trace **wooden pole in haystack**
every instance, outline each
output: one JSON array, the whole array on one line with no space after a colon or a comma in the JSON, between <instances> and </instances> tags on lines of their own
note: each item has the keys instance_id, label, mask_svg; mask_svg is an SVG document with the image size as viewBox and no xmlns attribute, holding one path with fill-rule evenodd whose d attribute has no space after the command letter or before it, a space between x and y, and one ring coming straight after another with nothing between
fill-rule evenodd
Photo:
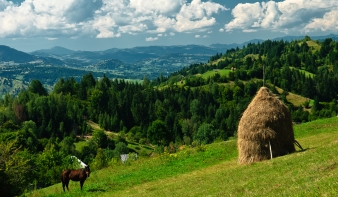
<instances>
[{"instance_id":1,"label":"wooden pole in haystack","mask_svg":"<svg viewBox=\"0 0 338 197\"><path fill-rule=\"evenodd\" d=\"M271 160L273 158L272 153L271 144L269 140L270 155Z\"/></svg>"},{"instance_id":2,"label":"wooden pole in haystack","mask_svg":"<svg viewBox=\"0 0 338 197\"><path fill-rule=\"evenodd\" d=\"M263 87L265 87L265 65L263 63Z\"/></svg>"}]
</instances>

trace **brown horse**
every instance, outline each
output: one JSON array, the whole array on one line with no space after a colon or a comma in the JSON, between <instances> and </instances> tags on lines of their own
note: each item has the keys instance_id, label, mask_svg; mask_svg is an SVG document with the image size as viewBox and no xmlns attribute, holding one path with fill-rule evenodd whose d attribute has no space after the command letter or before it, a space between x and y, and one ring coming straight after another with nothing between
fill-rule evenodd
<instances>
[{"instance_id":1,"label":"brown horse","mask_svg":"<svg viewBox=\"0 0 338 197\"><path fill-rule=\"evenodd\" d=\"M86 166L85 168L77 170L66 170L62 172L62 178L61 176L63 190L65 191L65 186L66 186L68 191L69 191L68 187L69 183L70 180L75 181L80 181L80 186L82 191L83 184L87 177L89 177L90 173L90 169L89 166Z\"/></svg>"}]
</instances>

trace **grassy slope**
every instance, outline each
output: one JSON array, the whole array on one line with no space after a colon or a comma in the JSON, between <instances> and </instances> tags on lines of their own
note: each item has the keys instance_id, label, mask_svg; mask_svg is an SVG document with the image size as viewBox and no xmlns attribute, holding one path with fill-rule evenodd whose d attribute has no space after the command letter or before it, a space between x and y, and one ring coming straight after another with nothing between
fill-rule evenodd
<instances>
[{"instance_id":1,"label":"grassy slope","mask_svg":"<svg viewBox=\"0 0 338 197\"><path fill-rule=\"evenodd\" d=\"M314 52L318 50L320 50L321 46L314 41L312 40L308 41L307 42L308 45L311 49L312 47L312 52Z\"/></svg>"},{"instance_id":2,"label":"grassy slope","mask_svg":"<svg viewBox=\"0 0 338 197\"><path fill-rule=\"evenodd\" d=\"M316 75L312 73L304 70L293 67L290 67L290 69L294 69L300 71L303 75L304 73L306 77L309 77L314 78L315 76Z\"/></svg>"},{"instance_id":3,"label":"grassy slope","mask_svg":"<svg viewBox=\"0 0 338 197\"><path fill-rule=\"evenodd\" d=\"M299 95L289 92L287 96L286 97L287 101L291 103L296 106L298 106L303 105L306 101L310 100L309 99ZM283 89L276 87L276 89L280 95L281 93L282 95Z\"/></svg>"},{"instance_id":4,"label":"grassy slope","mask_svg":"<svg viewBox=\"0 0 338 197\"><path fill-rule=\"evenodd\" d=\"M202 74L203 75L198 75L200 76L204 79L206 80L207 79L210 77L212 77L217 73L221 76L229 76L229 73L232 72L228 69L223 69L219 70L214 70L208 71Z\"/></svg>"},{"instance_id":5,"label":"grassy slope","mask_svg":"<svg viewBox=\"0 0 338 197\"><path fill-rule=\"evenodd\" d=\"M338 118L334 118L319 120L295 126L295 137L306 150L270 160L248 165L237 165L237 155L236 140L211 144L207 146L205 151L196 151L196 149L187 149L171 156L167 154L157 158L143 159L124 165L117 163L111 168L93 172L84 185L84 191L79 191L79 183L71 182L70 186L71 192L63 193L59 184L40 190L31 192L31 196L148 196L274 196L336 196L338 183L336 176L338 172L338 154Z\"/></svg>"}]
</instances>

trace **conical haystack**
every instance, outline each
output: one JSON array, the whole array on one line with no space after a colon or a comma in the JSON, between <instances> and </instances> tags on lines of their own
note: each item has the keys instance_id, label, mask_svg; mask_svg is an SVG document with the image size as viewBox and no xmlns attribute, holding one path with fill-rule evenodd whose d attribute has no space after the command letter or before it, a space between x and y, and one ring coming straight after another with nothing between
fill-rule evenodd
<instances>
[{"instance_id":1,"label":"conical haystack","mask_svg":"<svg viewBox=\"0 0 338 197\"><path fill-rule=\"evenodd\" d=\"M247 108L244 112L238 126L238 139L239 163L248 163L265 160L271 158L270 149L271 144L272 156L274 157L281 156L295 151L294 142L294 135L291 115L287 107L266 87L262 87L258 92Z\"/></svg>"}]
</instances>

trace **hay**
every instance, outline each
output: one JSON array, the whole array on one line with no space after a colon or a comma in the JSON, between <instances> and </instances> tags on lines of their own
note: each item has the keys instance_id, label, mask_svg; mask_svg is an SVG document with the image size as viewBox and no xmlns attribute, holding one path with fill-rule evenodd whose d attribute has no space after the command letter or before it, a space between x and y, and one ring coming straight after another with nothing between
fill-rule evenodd
<instances>
[{"instance_id":1,"label":"hay","mask_svg":"<svg viewBox=\"0 0 338 197\"><path fill-rule=\"evenodd\" d=\"M239 163L248 163L270 159L269 141L271 143L272 153L273 157L281 156L295 151L294 142L294 137L291 114L286 106L266 87L259 88L260 89L243 114L239 124L237 133L238 137Z\"/></svg>"}]
</instances>

